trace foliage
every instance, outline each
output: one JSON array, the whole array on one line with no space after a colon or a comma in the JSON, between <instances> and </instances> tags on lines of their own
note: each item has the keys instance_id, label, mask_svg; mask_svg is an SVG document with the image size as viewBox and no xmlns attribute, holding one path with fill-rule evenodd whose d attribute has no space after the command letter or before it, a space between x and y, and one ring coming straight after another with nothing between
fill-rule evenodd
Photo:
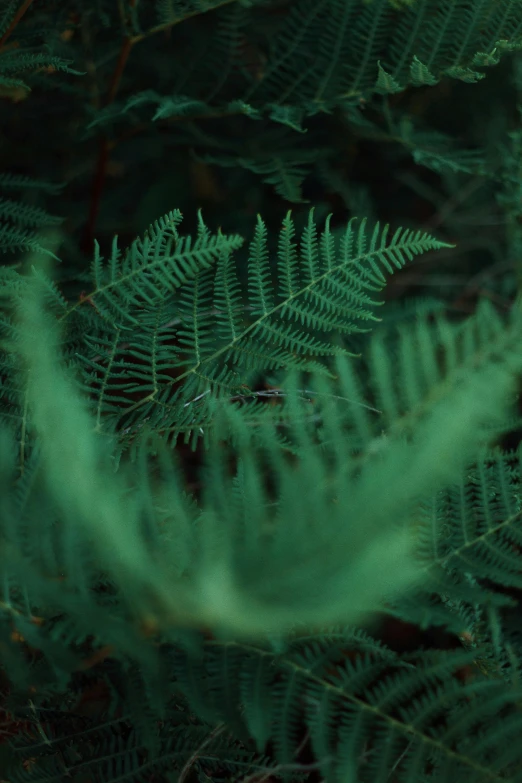
<instances>
[{"instance_id":1,"label":"foliage","mask_svg":"<svg viewBox=\"0 0 522 783\"><path fill-rule=\"evenodd\" d=\"M383 783L518 781L521 776L519 607L522 509L519 386L521 368L520 117L522 14L521 0L120 0L0 1L0 250L4 253L0 276L0 662L9 740L5 780L61 782L259 780Z\"/></svg>"}]
</instances>

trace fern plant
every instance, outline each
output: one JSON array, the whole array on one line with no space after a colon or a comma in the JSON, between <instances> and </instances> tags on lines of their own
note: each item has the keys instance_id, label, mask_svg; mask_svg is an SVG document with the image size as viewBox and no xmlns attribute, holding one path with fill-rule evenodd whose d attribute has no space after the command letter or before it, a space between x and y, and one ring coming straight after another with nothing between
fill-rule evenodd
<instances>
[{"instance_id":1,"label":"fern plant","mask_svg":"<svg viewBox=\"0 0 522 783\"><path fill-rule=\"evenodd\" d=\"M515 659L503 658L494 612L499 600L483 580L501 574L505 585L519 585L503 532L516 533L521 503L505 460L496 457L494 471L479 463L474 482L483 497L453 514L442 498L466 477L479 448L501 432L521 363L519 306L505 326L486 304L464 327L422 319L396 339L377 334L368 344L369 377L381 416L373 418L352 362L345 355L336 357L336 384L328 375L313 373L314 416L295 366L288 377L284 413L298 463L289 463L277 434L278 420L265 415L254 430L241 408L209 395L216 430L205 467L205 490L199 503L188 496L165 442L145 426L136 465L111 476L107 470L116 438L103 432L79 394L72 367L61 366L55 314L43 314L39 300L46 277L36 275L17 297L17 354L25 381L25 427L39 436L23 475L12 485L21 441L3 434L2 555L5 609L20 636L41 652L37 668L15 665L16 640L3 637L12 662L9 670L19 688L34 687L43 705L54 689L71 685L74 674L87 666L79 651L89 638L130 673L124 687L135 729L121 746L115 722L110 721L84 764L97 766L102 780L124 771L128 779L138 779L145 764L160 770L177 756L172 735L156 731L155 720L166 720L180 697L206 725L224 725L233 733L226 750L253 737L259 755L271 744L270 758L283 767L292 761L298 729L297 707L302 704L313 750L325 779L387 779L389 757L400 758L404 781L423 773L431 779L494 777L510 772L518 757L507 743L499 766L498 747L484 742L480 720L501 705L503 737L518 727ZM485 650L399 661L352 627L380 609L422 622L452 624L471 638L496 641L500 673L477 675L463 689L452 686L454 669L475 661ZM39 769L48 779L82 772L85 748L75 755L46 750ZM138 687L147 695L148 713L134 700L132 666L139 666ZM427 691L419 723L420 705L402 706L423 686ZM184 735L181 759L194 753L196 732ZM113 295L107 310L100 286L101 317L122 311ZM355 663L339 666L340 649L349 643ZM162 464L158 483L152 480L150 455L155 453ZM359 769L360 754L371 736L372 760ZM195 252L202 252L209 238L202 228ZM125 286L136 264L123 262ZM209 630L216 640L203 644L199 629ZM117 750L117 762L103 761L109 747ZM247 762L254 770L261 756L254 754ZM455 569L465 552L465 570ZM276 484L266 485L266 468ZM498 502L488 501L503 486ZM26 779L17 768L13 780ZM387 668L388 680L376 679ZM377 230L368 250L376 248ZM440 525L447 529L440 545Z\"/></svg>"},{"instance_id":2,"label":"fern plant","mask_svg":"<svg viewBox=\"0 0 522 783\"><path fill-rule=\"evenodd\" d=\"M92 0L79 4L72 0L0 0L0 189L0 249L30 252L23 262L0 267L0 686L9 721L9 757L0 773L8 782L142 783L274 780L379 783L520 780L520 523L521 507L518 390L522 357L518 251L518 103L522 14L521 0L155 0ZM414 300L397 292L437 281L437 297ZM409 651L398 637L403 628L421 635ZM465 279L456 295L444 282L458 270ZM25 190L24 202L8 194Z\"/></svg>"},{"instance_id":3,"label":"fern plant","mask_svg":"<svg viewBox=\"0 0 522 783\"><path fill-rule=\"evenodd\" d=\"M45 251L44 247L38 242L38 232L53 226L59 226L62 222L62 218L47 213L45 209L28 203L24 203L9 197L1 197L0 202L0 251L4 253L22 250ZM0 177L0 189L7 191L38 192L44 192L50 194L59 192L60 186L21 176L17 176L4 172Z\"/></svg>"},{"instance_id":4,"label":"fern plant","mask_svg":"<svg viewBox=\"0 0 522 783\"><path fill-rule=\"evenodd\" d=\"M47 297L57 322L67 331L67 359L79 367L79 383L89 392L99 431L118 432L122 450L138 438L144 422L175 440L182 435L194 443L213 425L209 404L212 399L240 396L248 403L250 381L262 371L293 367L309 370L322 368L312 357L335 355L342 352L324 338L333 333L348 335L368 330L366 323L379 320L373 312L380 303L373 296L385 287L385 272L391 273L422 253L446 246L426 233L397 230L388 242L388 227L349 224L340 240L335 238L327 222L323 232L318 231L312 212L299 240L290 213L282 223L276 256L271 260L267 245L267 229L260 217L249 246L247 296L243 298L232 253L245 241L238 235L212 234L200 218L196 240L178 233L182 214L174 210L156 223L122 255L115 237L110 258L105 262L97 248L91 269L92 285L75 304L66 302L50 279L46 281ZM12 338L6 345L5 367L16 354L16 334L7 297L4 333ZM30 430L24 420L24 405L13 400L8 416L30 439ZM4 282L5 293L18 289L18 297L25 297L25 285L18 279ZM13 366L12 388L24 386ZM256 404L247 407L256 418ZM24 454L32 445L26 440Z\"/></svg>"}]
</instances>

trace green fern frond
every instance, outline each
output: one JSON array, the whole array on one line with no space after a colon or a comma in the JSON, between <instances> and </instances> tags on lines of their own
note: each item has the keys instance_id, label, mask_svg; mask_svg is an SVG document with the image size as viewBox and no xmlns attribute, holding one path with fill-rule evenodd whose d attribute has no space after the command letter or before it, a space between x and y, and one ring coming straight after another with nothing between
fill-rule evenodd
<instances>
[{"instance_id":1,"label":"green fern frond","mask_svg":"<svg viewBox=\"0 0 522 783\"><path fill-rule=\"evenodd\" d=\"M384 286L388 274L423 252L446 246L425 233L398 230L388 241L388 228L377 225L368 233L365 221L349 224L340 240L327 224L319 233L311 213L299 242L290 213L283 223L276 257L271 262L266 227L260 217L249 250L248 292L240 289L234 253L244 242L238 235L211 234L201 219L195 241L178 233L181 214L176 210L157 222L122 255L115 239L108 265L96 249L92 267L93 286L76 304L67 304L49 278L45 283L49 293L48 303L58 322L67 325L66 357L78 370L78 382L91 398L99 428L120 434L122 450L137 439L144 423L176 439L180 434L194 442L212 426L207 401L209 392L223 398L248 397L250 380L263 369L297 369L330 372L315 359L334 355L340 351L326 339L332 333L348 335L368 331L368 324L379 320L373 312L380 302L374 297ZM4 281L3 295L7 305L11 291L17 298L19 285L16 276ZM9 353L16 352L16 334L7 310L4 330L9 330ZM277 269L277 283L272 278L272 265ZM14 389L21 382L11 378Z\"/></svg>"},{"instance_id":2,"label":"green fern frond","mask_svg":"<svg viewBox=\"0 0 522 783\"><path fill-rule=\"evenodd\" d=\"M184 491L184 480L165 443L148 428L140 445L138 463L114 475L108 470L116 438L104 434L78 391L73 366L63 367L56 317L42 311L43 274L27 282L17 302L18 353L26 379L23 404L26 423L39 438L22 477L13 483L21 441L11 427L0 436L0 563L4 577L3 612L28 642L58 668L65 682L81 661L78 647L91 633L110 647L131 672L128 697L133 715L145 699L146 708L125 743L108 738L94 748L97 759L108 741L134 774L142 769L135 736L155 751L155 769L195 748L186 732L183 749L154 727L168 694L181 691L200 720L228 725L237 737L255 737L259 754L271 743L271 755L283 767L293 758L301 719L310 733L312 751L326 781L345 780L347 775L385 783L393 760L400 783L411 783L428 772L431 781L509 779L520 760L518 746L502 739L519 730L518 694L505 672L492 668L485 652L489 633L483 622L475 628L485 641L479 649L399 658L365 634L331 629L333 625L367 621L375 612L411 606L430 617L426 591L437 594L448 616L471 617L458 601L491 611L491 591L474 588L490 575L518 585L518 570L501 568L511 558L503 536L509 529L516 543L521 502L504 460L469 470L481 448L502 430L522 365L520 348L521 312L516 305L505 324L486 302L464 325L452 325L439 314L428 314L397 330L380 329L367 345L365 373L340 354L335 361L337 380L315 373L303 393L303 375L293 370L284 381L288 438L295 446L296 460L289 461L270 417L254 430L240 408L212 396L209 407L216 429L202 473L203 493L197 505ZM369 235L351 222L337 248L327 227L319 238L311 215L298 247L289 215L279 237L277 290L271 285L264 223L259 219L251 253L253 322L290 310L303 289L312 308L338 286L322 289L319 283L356 269L359 295L368 281L372 291L382 284L382 271L432 240L419 233L397 231L388 245L378 227ZM219 328L229 341L237 331L238 287L230 266L232 250L220 250L215 288L220 310ZM187 278L187 302L199 297L207 308L214 281L209 267ZM4 657L19 683L28 684L28 666L15 657L12 638ZM189 631L209 628L216 638L191 651ZM52 781L62 769L63 757L51 753L41 764ZM147 642L143 627L161 630L163 651ZM93 592L101 577L116 595L103 602ZM454 671L476 665L471 681L457 685ZM162 462L161 482L153 481L149 460L153 454ZM200 246L208 246L210 231L200 222ZM463 576L462 589L451 591L455 569ZM260 757L238 755L238 764L255 765ZM500 649L502 629L490 627L489 634ZM192 339L188 349L205 351L204 341ZM488 722L491 710L497 714L494 732ZM47 623L66 613L68 623ZM373 752L361 762L369 740ZM106 759L103 774L115 773ZM186 338L195 324L186 323Z\"/></svg>"},{"instance_id":3,"label":"green fern frond","mask_svg":"<svg viewBox=\"0 0 522 783\"><path fill-rule=\"evenodd\" d=\"M47 252L39 238L37 232L53 226L57 226L64 222L62 218L51 215L44 209L35 205L16 200L5 198L0 198L0 252L4 253L19 250L35 252ZM0 174L0 189L11 190L39 190L49 193L56 193L61 186L6 172Z\"/></svg>"},{"instance_id":4,"label":"green fern frond","mask_svg":"<svg viewBox=\"0 0 522 783\"><path fill-rule=\"evenodd\" d=\"M18 175L4 171L0 173L0 188L7 190L29 190L27 189L39 190L49 194L55 194L60 192L64 188L64 183L55 183L33 178L23 175Z\"/></svg>"},{"instance_id":5,"label":"green fern frond","mask_svg":"<svg viewBox=\"0 0 522 783\"><path fill-rule=\"evenodd\" d=\"M114 238L108 266L104 266L104 258L100 255L98 242L95 246L95 255L92 265L93 289L86 295L101 315L112 324L125 329L139 322L132 312L142 303L154 306L195 275L198 270L208 268L222 251L238 249L244 241L237 235L227 236L220 234L213 236L207 232L201 220L198 235L194 243L190 237L181 236L177 229L182 217L178 210L174 210L150 226L143 238L135 240L122 258L116 237ZM75 305L64 317L69 316L79 305Z\"/></svg>"},{"instance_id":6,"label":"green fern frond","mask_svg":"<svg viewBox=\"0 0 522 783\"><path fill-rule=\"evenodd\" d=\"M317 760L323 779L329 783L351 780L386 783L393 765L395 779L401 783L423 780L445 783L450 779L469 782L515 779L520 759L520 746L506 738L516 736L519 730L518 694L508 684L477 673L470 683L457 685L454 674L473 663L473 652L427 651L393 663L388 655L377 648L365 650L347 629L344 642L328 648L320 637L303 644L297 641L279 655L261 645L213 641L204 644L205 652L194 677L192 660L186 655L176 656L173 667L194 710L198 711L194 681L201 683L197 692L213 722L237 720L238 705L245 705L243 718L261 751L270 739L273 752L282 769L293 762L302 721L310 734L312 757ZM491 727L491 714L496 714L496 730ZM342 653L350 650L350 658Z\"/></svg>"},{"instance_id":7,"label":"green fern frond","mask_svg":"<svg viewBox=\"0 0 522 783\"><path fill-rule=\"evenodd\" d=\"M100 420L106 416L123 432L122 444L133 440L144 421L176 437L181 433L197 438L210 424L206 400L209 393L232 397L247 387L254 375L262 370L294 367L312 371L322 369L314 357L332 356L340 351L324 338L333 333L351 334L368 331L367 323L378 320L373 311L379 303L373 296L385 286L386 276L419 254L445 246L425 233L398 230L388 241L388 228L377 225L368 233L365 221L350 224L338 242L327 223L322 233L318 232L311 212L299 244L290 214L283 223L275 265L277 269L277 287L270 271L267 230L259 217L249 253L248 308L238 284L233 251L243 243L241 237L212 236L201 223L197 242L178 235L179 212L151 228L146 238L134 243L122 263L115 244L108 274L97 254L92 268L96 285L87 296L106 323L99 318L93 335L84 335L77 357L83 372L83 387L92 391ZM79 309L77 303L62 317L68 319ZM120 359L126 345L132 355ZM129 377L126 385L121 382L122 371Z\"/></svg>"},{"instance_id":8,"label":"green fern frond","mask_svg":"<svg viewBox=\"0 0 522 783\"><path fill-rule=\"evenodd\" d=\"M169 524L170 537L158 531L152 514L145 539L139 521L143 502L153 512L142 456L138 493L124 496L125 477L107 476L105 467L114 438L102 436L72 384L70 370L63 376L45 324L28 294L20 305L25 326L21 349L28 368L27 411L42 444L41 465L64 531L74 522L75 538L85 542L80 561L77 546L63 542L61 572L86 579L95 562L125 589L125 597L139 614L152 612L162 626L208 627L236 635L285 637L297 623L312 629L327 624L359 620L416 582L426 570L426 564L415 559L418 502L454 481L477 451L503 423L515 374L522 366L519 348L520 314L515 311L512 323L503 328L487 307L462 330L439 320L433 329L422 318L408 334L399 332L398 357L385 348L381 334L370 343L371 380L383 414L377 420L363 404L360 381L346 357L336 358L340 389L319 374L311 381L317 397L312 418L299 375L290 375L286 384L289 437L297 445L298 465L289 464L274 435L276 425L270 420L253 432L239 408L210 399L217 430L208 455L201 512L196 528L192 521L194 512L182 498L179 476L171 467L162 498L177 510ZM25 565L22 553L9 546L9 569L18 580ZM268 466L275 481L275 505L265 485L264 466ZM227 455L241 461L240 484L229 472ZM444 346L444 366L439 369L435 357L438 346ZM72 595L53 595L66 609ZM154 451L165 452L165 443L153 437ZM142 444L142 455L150 452L149 432ZM176 564L184 564L183 578L175 577ZM422 347L421 362L412 348L416 341ZM34 583L39 582L39 569L33 563ZM225 448L223 437L233 438Z\"/></svg>"},{"instance_id":9,"label":"green fern frond","mask_svg":"<svg viewBox=\"0 0 522 783\"><path fill-rule=\"evenodd\" d=\"M8 28L18 8L18 4L17 0L6 0L3 4L3 6L0 11L0 36L4 35Z\"/></svg>"},{"instance_id":10,"label":"green fern frond","mask_svg":"<svg viewBox=\"0 0 522 783\"><path fill-rule=\"evenodd\" d=\"M369 99L373 92L396 92L412 84L435 84L445 75L465 81L475 81L484 77L474 66L495 65L502 50L501 41L505 39L512 50L522 46L522 27L518 0L504 0L493 5L485 1L445 0L435 3L431 0L421 0L396 8L387 0L378 0L361 4L360 0L303 0L292 5L272 47L272 55L261 80L248 89L243 99L248 103L275 103L306 108L307 113L320 110L326 111L343 104L356 105L361 98Z\"/></svg>"}]
</instances>

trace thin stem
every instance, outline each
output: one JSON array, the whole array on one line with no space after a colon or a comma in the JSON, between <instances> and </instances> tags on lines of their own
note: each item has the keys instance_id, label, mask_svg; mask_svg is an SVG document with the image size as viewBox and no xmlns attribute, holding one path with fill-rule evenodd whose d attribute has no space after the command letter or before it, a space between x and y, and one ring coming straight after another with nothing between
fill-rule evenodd
<instances>
[{"instance_id":1,"label":"thin stem","mask_svg":"<svg viewBox=\"0 0 522 783\"><path fill-rule=\"evenodd\" d=\"M141 34L133 36L127 33L124 38L107 96L106 105L110 105L114 101L120 85L123 73L132 49L135 44L159 32L165 31L178 24L194 16L211 11L237 1L238 0L219 0L214 6L203 9L197 9L181 17L176 17L163 24L156 26ZM97 164L92 187L89 214L84 241L84 251L90 255L94 244L94 236L97 218L99 211L102 194L105 182L110 149L112 145L108 138L104 134L100 141ZM123 6L120 2L120 11L124 27L127 27ZM129 7L135 8L138 0L129 0Z\"/></svg>"}]
</instances>

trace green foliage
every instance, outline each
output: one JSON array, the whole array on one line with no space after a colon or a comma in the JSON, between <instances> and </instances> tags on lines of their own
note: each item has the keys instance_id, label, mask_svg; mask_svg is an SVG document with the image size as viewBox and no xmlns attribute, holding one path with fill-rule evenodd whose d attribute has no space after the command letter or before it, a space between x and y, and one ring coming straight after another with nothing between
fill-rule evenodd
<instances>
[{"instance_id":1,"label":"green foliage","mask_svg":"<svg viewBox=\"0 0 522 783\"><path fill-rule=\"evenodd\" d=\"M62 218L48 214L45 210L38 206L18 201L8 197L0 197L0 252L23 250L41 251L44 249L38 240L37 231L53 226L59 226L62 222ZM55 185L26 177L24 177L1 173L0 178L0 190L11 191L55 193L61 189Z\"/></svg>"},{"instance_id":2,"label":"green foliage","mask_svg":"<svg viewBox=\"0 0 522 783\"><path fill-rule=\"evenodd\" d=\"M328 335L368 331L366 324L379 320L373 311L381 303L373 297L385 286L384 270L390 274L421 253L445 246L425 233L397 230L388 241L388 227L367 230L366 221L348 226L338 242L327 225L319 233L312 212L299 240L290 213L283 222L273 264L267 246L267 229L260 216L249 246L247 297L242 297L232 253L244 243L238 235L212 234L200 218L196 240L178 233L181 214L176 211L159 220L122 255L115 237L110 258L105 263L96 247L91 273L92 287L84 296L93 307L68 304L43 274L49 302L58 323L66 325L70 338L67 345L69 359L79 367L81 385L90 393L98 430L119 431L122 449L135 440L143 424L169 433L174 440L182 434L196 444L198 436L212 426L211 401L215 398L249 396L249 383L261 371L292 367L318 371L322 368L311 356L325 357L343 352L328 341ZM10 315L9 292L26 297L24 283L16 277L4 283L9 341L5 346L6 367L17 351L17 335ZM29 429L24 419L25 402L9 410L9 420L18 419L26 437L24 453L30 448ZM20 388L24 382L13 367L11 386ZM122 374L138 376L134 383L121 384ZM247 408L255 411L255 396ZM275 281L270 270L275 267Z\"/></svg>"},{"instance_id":3,"label":"green foliage","mask_svg":"<svg viewBox=\"0 0 522 783\"><path fill-rule=\"evenodd\" d=\"M460 517L445 507L441 493L465 482L470 459L505 423L504 411L512 398L513 374L521 369L520 334L522 317L517 306L506 326L485 304L464 327L453 327L440 316L433 326L420 317L413 329L374 337L368 345L368 373L382 418L376 420L363 401L361 381L347 356L336 359L337 383L325 376L313 374L314 416L299 376L291 373L285 386L289 439L295 444L298 464L289 463L276 435L277 421L267 415L254 432L241 410L231 404L210 405L217 432L208 454L203 499L196 504L182 492L182 478L165 445L147 428L136 465L115 475L108 471L112 439L101 432L60 360L56 323L42 312L37 281L27 285L18 305L19 353L27 380L25 401L27 420L38 434L38 445L20 480L10 489L19 444L4 435L2 455L2 570L8 592L3 596L18 631L45 655L39 673L11 668L19 686L30 676L42 688L51 666L63 687L81 661L69 646L94 634L113 647L125 667L135 660L153 693L150 717L144 717L141 700L128 696L140 738L160 762L168 749L153 729L154 717L166 709L156 676L168 668L141 637L144 624L159 629L171 655L169 690L180 691L203 721L229 725L240 738L252 734L261 753L272 738L276 760L283 765L291 762L297 699L310 703L306 718L323 773L333 780L352 773L364 739L380 727L371 770L379 780L385 743L407 752L403 779L432 758L441 767L435 781L450 775L493 774L489 747L481 740L455 753L475 719L458 719L463 694L478 699L484 711L516 699L508 682L483 680L454 695L450 677L455 667L474 660L475 654L421 657L417 663L395 661L358 632L344 630L333 646L324 634L327 626L355 624L406 594L402 611L440 622L443 604L464 601L476 609L490 607L494 594L478 586L478 580L501 574L504 585L521 581L496 533L500 520L519 515L521 503L506 462L497 457L492 473L483 462L473 479L483 496L469 507L469 516L487 509L488 545L481 524L462 535ZM434 700L443 688L455 726L432 730L429 710L412 738L410 725L415 713L400 702L424 684ZM326 668L352 633L370 650L355 668L337 668L334 683ZM194 657L187 631L209 628L220 640ZM115 594L109 605L99 604L95 591L101 573ZM397 668L387 687L371 684L385 663ZM469 589L452 576L464 550ZM152 483L149 460L152 453L162 461L161 481ZM127 744L119 761L138 774L137 760ZM66 631L46 628L50 618L68 616ZM266 313L269 291L260 286L257 311ZM447 527L443 541L433 538L435 518ZM503 717L504 733L518 725L515 713ZM46 618L43 627L28 627L27 614ZM485 499L500 483L505 488L496 504ZM267 467L277 483L271 492L264 483ZM361 733L349 727L358 714L366 729ZM288 296L292 278L287 267L282 278ZM237 470L230 475L227 455L237 460ZM23 589L25 611L14 596ZM445 349L442 363L436 359L439 345ZM394 709L403 711L401 720L391 719ZM223 439L232 435L232 444L224 450ZM339 714L339 733L330 730ZM438 594L440 609L429 605Z\"/></svg>"},{"instance_id":4,"label":"green foliage","mask_svg":"<svg viewBox=\"0 0 522 783\"><path fill-rule=\"evenodd\" d=\"M0 777L12 783L134 783L280 780L335 783L476 783L520 780L520 618L522 511L519 389L521 370L520 170L522 0L108 0L0 1L0 249L6 256L0 271L0 684L10 747ZM417 644L399 637L403 628L419 633Z\"/></svg>"}]
</instances>

